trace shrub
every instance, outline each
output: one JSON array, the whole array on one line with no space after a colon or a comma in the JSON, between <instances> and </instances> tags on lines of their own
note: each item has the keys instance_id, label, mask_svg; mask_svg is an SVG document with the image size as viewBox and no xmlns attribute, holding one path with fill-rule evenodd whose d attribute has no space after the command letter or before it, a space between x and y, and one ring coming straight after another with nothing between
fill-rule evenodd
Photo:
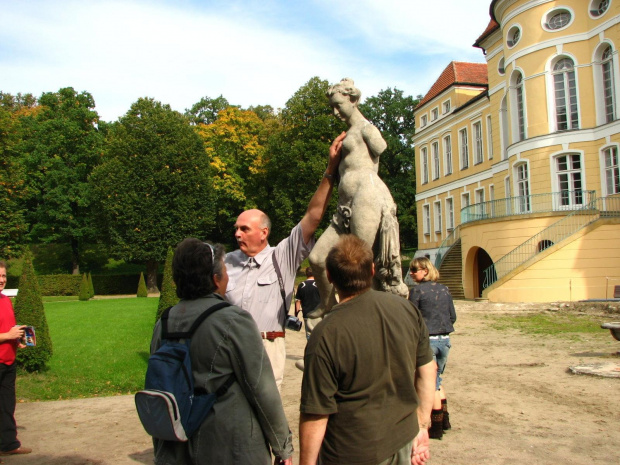
<instances>
[{"instance_id":1,"label":"shrub","mask_svg":"<svg viewBox=\"0 0 620 465\"><path fill-rule=\"evenodd\" d=\"M85 272L82 276L82 279L79 294L79 300L82 301L86 301L90 299L90 291L88 281L88 279Z\"/></svg>"},{"instance_id":2,"label":"shrub","mask_svg":"<svg viewBox=\"0 0 620 465\"><path fill-rule=\"evenodd\" d=\"M88 275L89 293L91 298L95 296L94 286L93 285L92 276L90 272L89 271Z\"/></svg>"},{"instance_id":3,"label":"shrub","mask_svg":"<svg viewBox=\"0 0 620 465\"><path fill-rule=\"evenodd\" d=\"M82 275L60 274L55 274L53 275L46 275L38 276L38 282L41 295L46 296L54 295L55 296L67 296L69 295L74 296L79 295L80 288L82 280Z\"/></svg>"},{"instance_id":4,"label":"shrub","mask_svg":"<svg viewBox=\"0 0 620 465\"><path fill-rule=\"evenodd\" d=\"M141 272L137 292L137 297L148 297L148 293L145 281L143 272Z\"/></svg>"},{"instance_id":5,"label":"shrub","mask_svg":"<svg viewBox=\"0 0 620 465\"><path fill-rule=\"evenodd\" d=\"M167 308L176 305L179 301L176 292L176 286L173 280L172 273L172 269L173 249L169 247L164 267L162 283L160 287L161 291L156 316L156 321L160 318L163 311Z\"/></svg>"},{"instance_id":6,"label":"shrub","mask_svg":"<svg viewBox=\"0 0 620 465\"><path fill-rule=\"evenodd\" d=\"M36 346L18 350L16 361L18 365L31 372L41 370L52 356L52 343L37 280L32 262L32 255L28 249L25 256L22 274L19 283L19 291L15 301L15 314L17 324L32 326L35 328L37 344Z\"/></svg>"}]
</instances>

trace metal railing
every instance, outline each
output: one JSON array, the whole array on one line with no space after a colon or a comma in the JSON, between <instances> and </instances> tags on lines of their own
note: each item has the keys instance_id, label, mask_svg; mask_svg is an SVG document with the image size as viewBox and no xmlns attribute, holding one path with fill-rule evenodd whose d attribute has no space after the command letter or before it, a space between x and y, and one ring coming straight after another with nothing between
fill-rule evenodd
<instances>
[{"instance_id":1,"label":"metal railing","mask_svg":"<svg viewBox=\"0 0 620 465\"><path fill-rule=\"evenodd\" d=\"M573 212L536 234L484 270L483 290L515 269L533 258L539 253L573 234L602 217L620 217L620 196L611 196L606 198L594 199L580 209Z\"/></svg>"},{"instance_id":2,"label":"metal railing","mask_svg":"<svg viewBox=\"0 0 620 465\"><path fill-rule=\"evenodd\" d=\"M442 243L438 249L435 259L435 266L438 270L440 266L451 247L460 239L460 225L455 227Z\"/></svg>"},{"instance_id":3,"label":"metal railing","mask_svg":"<svg viewBox=\"0 0 620 465\"><path fill-rule=\"evenodd\" d=\"M581 209L590 204L596 197L595 191L591 191L575 190L576 191L565 191L506 198L469 205L461 210L461 224L479 220L504 217L516 215L535 213L541 213L576 210Z\"/></svg>"}]
</instances>

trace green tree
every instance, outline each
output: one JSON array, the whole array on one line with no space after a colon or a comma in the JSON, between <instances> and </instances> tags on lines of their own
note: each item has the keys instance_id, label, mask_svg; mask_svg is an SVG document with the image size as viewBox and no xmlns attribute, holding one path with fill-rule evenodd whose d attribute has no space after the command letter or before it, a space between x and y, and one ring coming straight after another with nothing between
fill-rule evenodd
<instances>
[{"instance_id":1,"label":"green tree","mask_svg":"<svg viewBox=\"0 0 620 465\"><path fill-rule=\"evenodd\" d=\"M19 291L15 301L15 314L17 325L34 326L36 334L36 346L18 350L16 361L18 365L30 372L41 370L52 356L52 343L42 301L38 283L33 265L31 252L27 250L24 257L22 272L19 282Z\"/></svg>"},{"instance_id":2,"label":"green tree","mask_svg":"<svg viewBox=\"0 0 620 465\"><path fill-rule=\"evenodd\" d=\"M208 125L197 125L197 131L204 140L206 153L211 161L211 166L214 172L213 185L216 196L216 225L211 238L217 242L230 243L232 238L231 231L238 214L245 209L256 207L256 201L265 173L267 133L265 123L254 112L233 107L229 107L220 111L216 121Z\"/></svg>"},{"instance_id":3,"label":"green tree","mask_svg":"<svg viewBox=\"0 0 620 465\"><path fill-rule=\"evenodd\" d=\"M171 246L168 250L164 267L162 284L156 316L156 322L160 318L163 311L167 308L175 305L180 301L176 293L176 286L173 279L172 270L172 263L174 252Z\"/></svg>"},{"instance_id":4,"label":"green tree","mask_svg":"<svg viewBox=\"0 0 620 465\"><path fill-rule=\"evenodd\" d=\"M410 96L404 96L401 90L388 88L379 92L376 96L369 97L360 105L360 109L364 116L380 130L387 143L387 148L380 157L379 174L389 188L398 207L398 217L401 241L409 246L417 246L417 236L415 196L414 149L411 141L414 134L414 122L413 111L419 101Z\"/></svg>"},{"instance_id":5,"label":"green tree","mask_svg":"<svg viewBox=\"0 0 620 465\"><path fill-rule=\"evenodd\" d=\"M213 124L217 119L219 112L231 106L227 100L221 95L214 99L210 98L207 96L204 97L190 108L185 110L185 115L193 125L202 124Z\"/></svg>"},{"instance_id":6,"label":"green tree","mask_svg":"<svg viewBox=\"0 0 620 465\"><path fill-rule=\"evenodd\" d=\"M21 138L21 118L30 115L34 110L36 99L29 94L15 96L0 92L0 223L2 227L0 231L0 256L11 258L18 256L22 253L22 247L25 243L28 230L26 220L26 207L25 203L27 194L26 183L26 172L20 161L20 155L17 146Z\"/></svg>"},{"instance_id":7,"label":"green tree","mask_svg":"<svg viewBox=\"0 0 620 465\"><path fill-rule=\"evenodd\" d=\"M141 272L137 291L137 297L148 297L148 292L145 281L143 272Z\"/></svg>"},{"instance_id":8,"label":"green tree","mask_svg":"<svg viewBox=\"0 0 620 465\"><path fill-rule=\"evenodd\" d=\"M107 152L102 163L93 172L90 179L99 215L100 228L114 258L136 263L147 263L147 285L150 292L157 292L157 272L159 263L165 259L168 247L187 237L207 238L214 226L214 215L212 170L201 139L185 117L166 105L148 98L141 98L131 106L130 110L116 123L109 128L107 140Z\"/></svg>"},{"instance_id":9,"label":"green tree","mask_svg":"<svg viewBox=\"0 0 620 465\"><path fill-rule=\"evenodd\" d=\"M268 150L270 156L266 166L267 177L261 184L265 190L261 197L263 203L258 206L267 212L272 219L273 229L271 239L274 243L288 235L290 229L302 219L309 201L316 189L327 165L328 151L332 141L344 128L344 124L333 117L326 94L329 83L314 76L289 99L279 115L281 128L269 137ZM318 233L328 225L330 214L335 209L337 194L335 194Z\"/></svg>"},{"instance_id":10,"label":"green tree","mask_svg":"<svg viewBox=\"0 0 620 465\"><path fill-rule=\"evenodd\" d=\"M93 237L94 233L91 217L88 176L101 157L103 140L98 129L99 119L93 97L87 92L78 93L70 86L53 93L44 93L39 99L39 110L23 120L24 136L19 148L22 153L28 176L29 197L28 204L28 221L31 226L30 235L32 239L49 243L68 243L71 248L73 274L79 274L80 252L85 241Z\"/></svg>"},{"instance_id":11,"label":"green tree","mask_svg":"<svg viewBox=\"0 0 620 465\"><path fill-rule=\"evenodd\" d=\"M82 301L86 301L90 299L90 291L89 287L88 280L86 273L83 273L79 291L79 300Z\"/></svg>"}]
</instances>

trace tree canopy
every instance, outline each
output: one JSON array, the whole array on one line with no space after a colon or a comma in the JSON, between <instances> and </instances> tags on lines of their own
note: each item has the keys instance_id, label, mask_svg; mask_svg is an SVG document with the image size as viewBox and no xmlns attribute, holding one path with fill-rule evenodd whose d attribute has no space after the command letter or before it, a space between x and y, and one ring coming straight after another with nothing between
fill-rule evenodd
<instances>
[{"instance_id":1,"label":"tree canopy","mask_svg":"<svg viewBox=\"0 0 620 465\"><path fill-rule=\"evenodd\" d=\"M157 290L156 273L159 262L165 260L168 247L174 246L183 239L190 236L206 238L214 227L214 199L212 185L212 170L201 139L185 117L168 106L149 98L142 98L133 104L127 114L111 127L107 139L107 149L103 163L94 170L90 179L100 214L100 227L113 255L125 261L147 263L147 285L150 291Z\"/></svg>"},{"instance_id":2,"label":"tree canopy","mask_svg":"<svg viewBox=\"0 0 620 465\"><path fill-rule=\"evenodd\" d=\"M85 239L92 239L95 231L91 221L88 176L99 161L102 153L103 141L98 129L99 119L93 97L87 92L77 93L71 86L55 92L45 93L39 98L38 110L22 118L23 132L20 149L23 163L28 173L26 180L28 189L27 219L30 224L30 235L33 240L45 242L67 242L71 245L73 274L79 274L80 247Z\"/></svg>"}]
</instances>

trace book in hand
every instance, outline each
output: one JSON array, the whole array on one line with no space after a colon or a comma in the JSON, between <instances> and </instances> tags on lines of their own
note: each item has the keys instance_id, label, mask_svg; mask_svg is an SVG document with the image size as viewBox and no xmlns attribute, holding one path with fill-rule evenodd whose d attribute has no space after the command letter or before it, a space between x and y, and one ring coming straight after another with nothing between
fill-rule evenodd
<instances>
[{"instance_id":1,"label":"book in hand","mask_svg":"<svg viewBox=\"0 0 620 465\"><path fill-rule=\"evenodd\" d=\"M33 326L27 326L23 328L24 332L24 335L22 341L26 346L36 346L36 337L35 330Z\"/></svg>"}]
</instances>

